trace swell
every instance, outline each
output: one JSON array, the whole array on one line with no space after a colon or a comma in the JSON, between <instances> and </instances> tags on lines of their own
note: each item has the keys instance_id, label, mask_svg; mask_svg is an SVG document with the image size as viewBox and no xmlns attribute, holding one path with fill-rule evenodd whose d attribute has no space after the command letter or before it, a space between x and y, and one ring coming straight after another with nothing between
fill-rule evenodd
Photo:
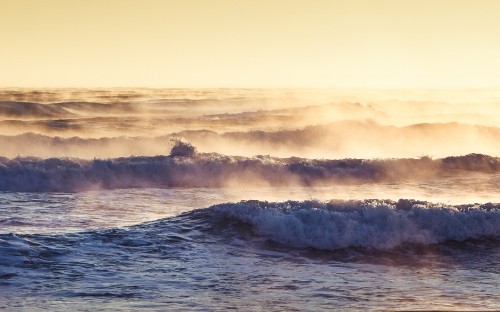
<instances>
[{"instance_id":1,"label":"swell","mask_svg":"<svg viewBox=\"0 0 500 312\"><path fill-rule=\"evenodd\" d=\"M86 138L76 137L62 138L64 137L53 137L31 133L25 133L25 134L13 136L0 136L1 155L7 157L15 157L18 155L26 155L47 158L61 156L91 159L97 157L116 157L134 155L140 154L146 156L150 156L163 154L168 150L168 146L171 136L145 137L129 137L125 136L117 137ZM62 121L51 122L51 127L58 129L63 129L67 127L75 127L75 125L70 125ZM81 133L85 127L76 126L82 129Z\"/></svg>"},{"instance_id":2,"label":"swell","mask_svg":"<svg viewBox=\"0 0 500 312\"><path fill-rule=\"evenodd\" d=\"M323 124L335 121L348 120L382 119L385 115L368 106L357 103L341 103L317 105L310 105L281 109L259 109L259 106L252 107L249 103L266 102L265 100L235 98L217 102L215 99L196 100L184 99L180 100L166 99L151 101L118 102L108 103L72 101L43 104L37 103L9 101L0 102L0 118L7 118L0 121L0 130L4 128L19 133L33 132L41 134L50 134L55 131L60 135L73 135L108 136L118 127L127 130L129 135L148 134L140 130L145 127L162 128L162 134L167 133L170 124L170 131L189 130L244 131L249 129L270 130L303 128L311 124ZM99 131L94 130L96 122L100 124Z\"/></svg>"},{"instance_id":3,"label":"swell","mask_svg":"<svg viewBox=\"0 0 500 312\"><path fill-rule=\"evenodd\" d=\"M0 101L0 117L17 118L25 119L40 118L68 118L77 116L64 108L52 105L48 105L36 103L24 102Z\"/></svg>"},{"instance_id":4,"label":"swell","mask_svg":"<svg viewBox=\"0 0 500 312\"><path fill-rule=\"evenodd\" d=\"M466 174L470 172L480 172L486 174L500 174L500 158L479 154L472 154L456 157L448 157L434 160L428 157L399 159L346 159L334 160L293 158L275 158L267 156L247 157L234 157L217 154L196 154L195 148L188 148L190 155L181 153L174 156L134 157L86 160L70 158L55 158L43 159L31 157L0 158L0 191L74 192L96 189L195 187L260 186L322 186L336 184L392 182L408 180L420 180Z\"/></svg>"}]
</instances>

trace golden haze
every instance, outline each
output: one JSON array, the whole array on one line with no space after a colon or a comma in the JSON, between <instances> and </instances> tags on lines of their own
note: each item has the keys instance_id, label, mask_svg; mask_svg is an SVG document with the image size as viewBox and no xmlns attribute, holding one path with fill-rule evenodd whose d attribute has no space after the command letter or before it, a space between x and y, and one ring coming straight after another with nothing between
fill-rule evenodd
<instances>
[{"instance_id":1,"label":"golden haze","mask_svg":"<svg viewBox=\"0 0 500 312\"><path fill-rule=\"evenodd\" d=\"M415 1L360 0L343 1L327 0L304 1L260 0L251 1L223 0L142 1L132 0L82 1L48 0L0 0L0 35L2 42L0 53L0 87L267 87L404 87L431 88L454 87L500 87L500 42L498 38L500 1L431 0Z\"/></svg>"}]
</instances>

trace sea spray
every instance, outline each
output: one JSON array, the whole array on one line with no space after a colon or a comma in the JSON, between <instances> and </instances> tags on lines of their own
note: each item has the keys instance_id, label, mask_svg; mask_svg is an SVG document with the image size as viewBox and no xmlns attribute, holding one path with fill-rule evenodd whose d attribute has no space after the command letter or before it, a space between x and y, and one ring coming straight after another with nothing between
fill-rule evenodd
<instances>
[{"instance_id":1,"label":"sea spray","mask_svg":"<svg viewBox=\"0 0 500 312\"><path fill-rule=\"evenodd\" d=\"M460 241L485 238L500 239L500 204L467 205L455 206L411 200L401 200L397 202L385 200L343 201L336 200L324 203L315 201L273 203L257 201L247 201L217 205L212 207L218 218L225 218L249 224L256 235L264 237L272 241L291 247L309 247L317 249L332 250L350 247L361 247L375 249L388 249L407 244L420 244L425 245L441 243L449 241Z\"/></svg>"},{"instance_id":2,"label":"sea spray","mask_svg":"<svg viewBox=\"0 0 500 312\"><path fill-rule=\"evenodd\" d=\"M476 172L487 174L496 174L500 172L500 158L476 154L432 160L428 157L401 159L340 159L340 160L292 158L276 158L268 156L245 157L229 156L219 154L195 153L193 146L184 143L178 146L179 151L170 156L145 157L145 156L87 160L72 158L55 158L43 159L32 157L0 158L0 191L47 191L51 192L64 191L71 192L102 189L137 188L204 187L250 186L326 186L334 184L373 183L437 178Z\"/></svg>"}]
</instances>

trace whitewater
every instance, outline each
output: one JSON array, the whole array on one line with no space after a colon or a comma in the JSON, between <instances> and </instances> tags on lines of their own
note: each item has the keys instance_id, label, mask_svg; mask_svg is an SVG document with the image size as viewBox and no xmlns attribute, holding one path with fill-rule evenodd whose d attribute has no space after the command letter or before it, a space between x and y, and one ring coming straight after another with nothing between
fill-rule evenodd
<instances>
[{"instance_id":1,"label":"whitewater","mask_svg":"<svg viewBox=\"0 0 500 312\"><path fill-rule=\"evenodd\" d=\"M333 90L191 89L0 89L0 308L9 311L89 311L184 310L215 311L233 309L245 311L399 310L500 310L500 92L496 90Z\"/></svg>"}]
</instances>

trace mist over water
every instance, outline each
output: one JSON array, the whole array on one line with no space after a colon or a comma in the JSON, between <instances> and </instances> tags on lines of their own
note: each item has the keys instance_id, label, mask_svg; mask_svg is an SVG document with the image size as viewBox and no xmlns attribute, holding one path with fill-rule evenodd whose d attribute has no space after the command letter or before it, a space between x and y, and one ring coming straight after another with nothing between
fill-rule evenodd
<instances>
[{"instance_id":1,"label":"mist over water","mask_svg":"<svg viewBox=\"0 0 500 312\"><path fill-rule=\"evenodd\" d=\"M150 156L169 154L169 138L183 137L196 146L200 152L244 156L267 155L278 157L337 158L378 158L430 156L435 157L457 156L472 153L500 156L500 99L494 90L407 91L389 90L382 91L267 90L212 89L192 90L175 89L53 90L4 90L0 91L0 143L3 147L0 155L11 158L17 156L103 158L137 155Z\"/></svg>"},{"instance_id":2,"label":"mist over water","mask_svg":"<svg viewBox=\"0 0 500 312\"><path fill-rule=\"evenodd\" d=\"M307 310L434 309L499 310L498 287L500 280L500 90L380 90L220 89L0 89L0 308L16 311L41 309L52 310L219 310L229 308L279 310Z\"/></svg>"}]
</instances>

